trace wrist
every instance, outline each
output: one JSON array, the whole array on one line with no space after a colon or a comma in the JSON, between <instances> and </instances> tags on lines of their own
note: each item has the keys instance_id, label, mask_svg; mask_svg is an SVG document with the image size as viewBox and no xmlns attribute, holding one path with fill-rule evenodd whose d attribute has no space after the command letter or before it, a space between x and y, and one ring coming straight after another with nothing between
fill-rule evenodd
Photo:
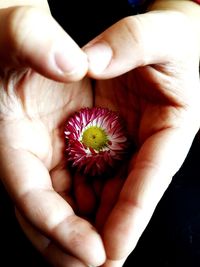
<instances>
[{"instance_id":1,"label":"wrist","mask_svg":"<svg viewBox=\"0 0 200 267\"><path fill-rule=\"evenodd\" d=\"M200 5L195 2L196 1L188 0L156 0L149 6L148 11L176 11L185 15L188 19L191 24L191 29L194 30L200 48Z\"/></svg>"},{"instance_id":2,"label":"wrist","mask_svg":"<svg viewBox=\"0 0 200 267\"><path fill-rule=\"evenodd\" d=\"M189 17L196 22L196 27L200 29L200 5L195 2L196 1L188 0L156 0L150 5L148 10L150 11L168 10L177 11L181 12Z\"/></svg>"},{"instance_id":3,"label":"wrist","mask_svg":"<svg viewBox=\"0 0 200 267\"><path fill-rule=\"evenodd\" d=\"M200 11L200 5L199 7L200 1L200 0L155 0L150 2L152 3L149 5L149 9L153 10L158 9L167 9L167 10L171 9L184 12L187 13L194 13L194 14L198 15Z\"/></svg>"}]
</instances>

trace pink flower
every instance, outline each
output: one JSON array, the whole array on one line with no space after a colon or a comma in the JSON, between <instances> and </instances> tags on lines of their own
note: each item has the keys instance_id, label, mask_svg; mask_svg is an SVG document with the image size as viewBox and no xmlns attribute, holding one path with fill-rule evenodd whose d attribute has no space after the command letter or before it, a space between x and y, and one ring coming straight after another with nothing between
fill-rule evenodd
<instances>
[{"instance_id":1,"label":"pink flower","mask_svg":"<svg viewBox=\"0 0 200 267\"><path fill-rule=\"evenodd\" d=\"M95 108L84 108L77 112L71 117L69 119L65 127L65 134L67 141L67 146L66 151L68 160L72 162L72 166L78 168L78 170L82 170L84 174L88 174L92 176L100 175L113 168L121 160L122 160L127 151L128 142L125 134L125 130L117 112L111 111L105 108L93 107Z\"/></svg>"}]
</instances>

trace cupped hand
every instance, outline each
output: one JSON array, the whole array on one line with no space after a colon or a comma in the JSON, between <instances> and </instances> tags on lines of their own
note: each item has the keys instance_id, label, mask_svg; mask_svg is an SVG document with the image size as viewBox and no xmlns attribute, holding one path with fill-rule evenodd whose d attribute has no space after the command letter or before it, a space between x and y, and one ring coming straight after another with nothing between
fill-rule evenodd
<instances>
[{"instance_id":1,"label":"cupped hand","mask_svg":"<svg viewBox=\"0 0 200 267\"><path fill-rule=\"evenodd\" d=\"M157 11L121 20L92 41L84 48L89 58L89 75L99 80L95 84L95 105L108 107L119 111L126 122L129 136L136 149L132 151L132 157L124 172L124 165L121 172L116 176L98 186L93 185L99 195L99 205L96 211L96 224L102 235L107 255L107 260L104 266L109 267L121 266L134 248L148 223L159 201L170 183L172 178L182 165L200 125L199 109L200 89L198 68L199 64L199 41L197 32L195 32L192 20L181 12ZM82 201L80 196L80 206Z\"/></svg>"},{"instance_id":2,"label":"cupped hand","mask_svg":"<svg viewBox=\"0 0 200 267\"><path fill-rule=\"evenodd\" d=\"M90 223L75 215L76 207L74 204L72 192L72 177L66 167L65 152L64 124L66 120L74 111L79 109L84 106L92 106L92 97L91 88L87 79L75 84L70 84L66 85L48 80L37 74L31 70L19 73L11 72L1 85L1 102L0 106L1 112L0 155L2 160L0 166L1 178L21 215L42 234L52 241L51 243L46 239L40 242L38 249L42 252L49 258L51 253L52 242L57 248L56 244L66 252L64 257L61 249L57 249L64 264L70 267L70 262L74 260L76 262L80 259L83 263L78 262L78 266L86 266L82 263L97 265L104 259L104 251L101 239ZM70 259L71 255L67 257L67 253L75 255L77 259Z\"/></svg>"},{"instance_id":3,"label":"cupped hand","mask_svg":"<svg viewBox=\"0 0 200 267\"><path fill-rule=\"evenodd\" d=\"M112 80L100 81L96 83L96 105L101 106L109 107L120 112L127 125L128 135L135 149L131 151L131 160L124 166L122 166L122 171L101 185L100 202L96 216L96 226L102 235L107 255L107 261L104 266L121 266L127 257L133 250L147 225L159 201L172 180L173 176L180 168L189 150L199 126L199 107L195 98L192 100L186 99L183 93L177 94L171 90L180 81L171 71L168 67L146 66L137 69ZM183 83L181 89L186 90ZM198 92L195 97L199 98Z\"/></svg>"},{"instance_id":4,"label":"cupped hand","mask_svg":"<svg viewBox=\"0 0 200 267\"><path fill-rule=\"evenodd\" d=\"M48 12L48 8L41 9L37 7L19 6L0 9L0 35L1 39L0 50L0 129L0 155L1 159L0 168L1 178L17 209L17 216L23 228L33 243L46 257L55 266L72 266L101 265L105 259L105 253L101 238L92 225L86 220L75 214L76 208L72 192L72 177L66 167L65 152L64 123L71 114L82 107L93 105L92 91L89 79L85 78L78 82L87 72L87 60L85 55L75 42L69 37L53 19ZM74 58L78 60L73 62ZM59 81L53 81L48 78Z\"/></svg>"}]
</instances>

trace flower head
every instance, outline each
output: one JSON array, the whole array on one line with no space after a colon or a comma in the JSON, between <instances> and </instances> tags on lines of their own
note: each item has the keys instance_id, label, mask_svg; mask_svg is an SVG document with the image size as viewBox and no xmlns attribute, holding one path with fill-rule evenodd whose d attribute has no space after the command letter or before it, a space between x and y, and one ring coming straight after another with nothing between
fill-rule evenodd
<instances>
[{"instance_id":1,"label":"flower head","mask_svg":"<svg viewBox=\"0 0 200 267\"><path fill-rule=\"evenodd\" d=\"M77 112L71 117L69 119L65 127L65 136L67 139L67 148L66 148L68 160L72 162L72 166L76 167L81 170L86 174L95 175L99 175L113 168L118 161L123 159L128 146L124 128L120 118L117 112L111 111L105 108L95 107L93 108L84 108Z\"/></svg>"}]
</instances>

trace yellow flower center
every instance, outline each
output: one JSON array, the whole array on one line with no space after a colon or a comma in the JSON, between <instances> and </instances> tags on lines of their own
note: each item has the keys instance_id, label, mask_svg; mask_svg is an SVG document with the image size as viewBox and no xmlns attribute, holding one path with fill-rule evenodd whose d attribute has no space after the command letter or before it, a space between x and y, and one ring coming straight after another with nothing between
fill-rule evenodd
<instances>
[{"instance_id":1,"label":"yellow flower center","mask_svg":"<svg viewBox=\"0 0 200 267\"><path fill-rule=\"evenodd\" d=\"M84 131L82 138L82 142L86 147L90 147L98 151L100 150L107 145L108 139L106 134L104 130L96 126L92 126L90 127Z\"/></svg>"}]
</instances>

